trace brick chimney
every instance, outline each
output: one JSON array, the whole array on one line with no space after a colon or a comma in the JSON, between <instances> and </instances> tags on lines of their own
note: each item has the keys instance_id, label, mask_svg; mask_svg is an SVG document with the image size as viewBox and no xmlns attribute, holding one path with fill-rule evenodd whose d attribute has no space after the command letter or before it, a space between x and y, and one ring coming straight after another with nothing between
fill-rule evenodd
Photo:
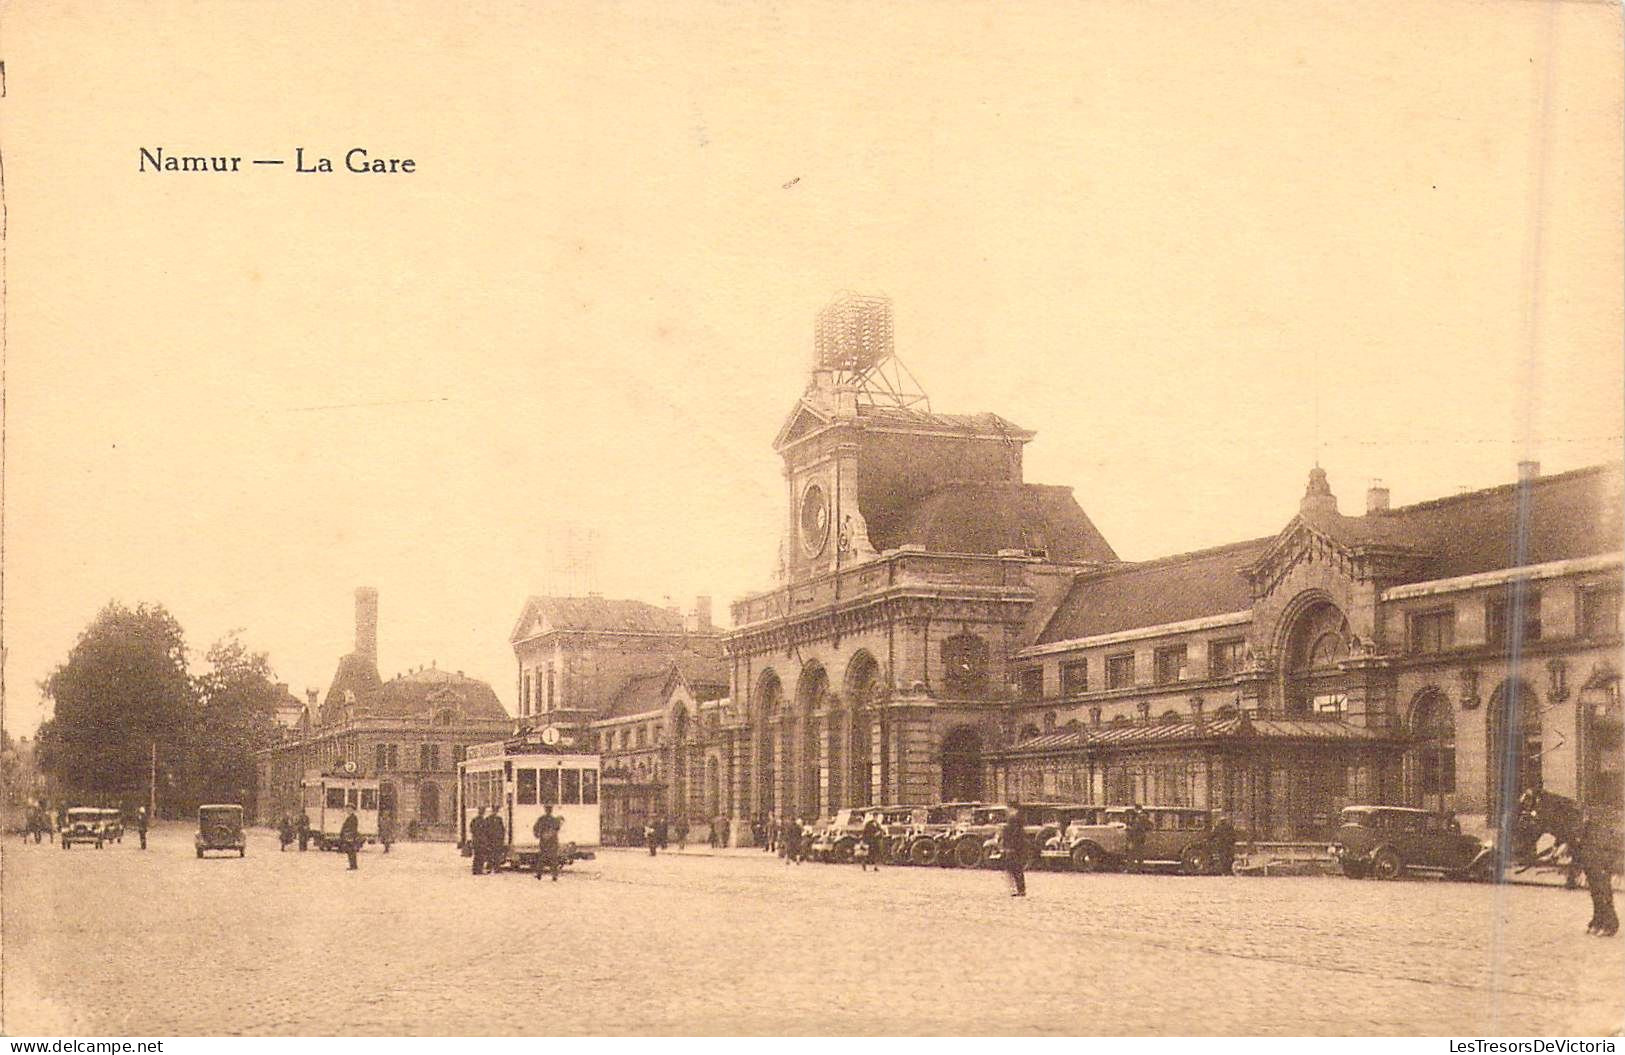
<instances>
[{"instance_id":1,"label":"brick chimney","mask_svg":"<svg viewBox=\"0 0 1625 1055\"><path fill-rule=\"evenodd\" d=\"M307 688L306 693L307 702L311 708L317 708L319 697L319 689Z\"/></svg>"},{"instance_id":2,"label":"brick chimney","mask_svg":"<svg viewBox=\"0 0 1625 1055\"><path fill-rule=\"evenodd\" d=\"M1390 492L1380 479L1373 481L1367 492L1366 511L1368 515L1387 513L1390 509Z\"/></svg>"},{"instance_id":3,"label":"brick chimney","mask_svg":"<svg viewBox=\"0 0 1625 1055\"><path fill-rule=\"evenodd\" d=\"M355 653L366 658L376 664L377 655L378 591L373 587L358 587L355 592Z\"/></svg>"},{"instance_id":4,"label":"brick chimney","mask_svg":"<svg viewBox=\"0 0 1625 1055\"><path fill-rule=\"evenodd\" d=\"M700 633L710 632L713 628L712 617L712 600L710 596L704 595L698 595L695 600L692 619L694 631Z\"/></svg>"},{"instance_id":5,"label":"brick chimney","mask_svg":"<svg viewBox=\"0 0 1625 1055\"><path fill-rule=\"evenodd\" d=\"M1540 462L1536 460L1520 460L1517 465L1519 482L1527 482L1540 477Z\"/></svg>"}]
</instances>

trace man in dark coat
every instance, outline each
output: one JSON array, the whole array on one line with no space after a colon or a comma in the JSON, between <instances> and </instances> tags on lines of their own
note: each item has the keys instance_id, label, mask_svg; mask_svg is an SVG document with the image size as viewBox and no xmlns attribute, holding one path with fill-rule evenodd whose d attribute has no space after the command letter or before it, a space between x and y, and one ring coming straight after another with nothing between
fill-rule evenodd
<instances>
[{"instance_id":1,"label":"man in dark coat","mask_svg":"<svg viewBox=\"0 0 1625 1055\"><path fill-rule=\"evenodd\" d=\"M280 851L285 851L295 838L294 824L285 812L280 819L278 833L279 837Z\"/></svg>"},{"instance_id":2,"label":"man in dark coat","mask_svg":"<svg viewBox=\"0 0 1625 1055\"><path fill-rule=\"evenodd\" d=\"M1150 823L1149 817L1146 812L1138 803L1134 803L1126 818L1126 849L1133 871L1143 871L1144 846Z\"/></svg>"},{"instance_id":3,"label":"man in dark coat","mask_svg":"<svg viewBox=\"0 0 1625 1055\"><path fill-rule=\"evenodd\" d=\"M860 837L864 848L864 858L861 864L861 869L867 871L871 865L878 872L880 865L884 833L877 816L870 814L865 821Z\"/></svg>"},{"instance_id":4,"label":"man in dark coat","mask_svg":"<svg viewBox=\"0 0 1625 1055\"><path fill-rule=\"evenodd\" d=\"M361 843L358 818L353 806L348 812L339 832L339 841L340 845L348 857L348 870L358 870L357 857Z\"/></svg>"},{"instance_id":5,"label":"man in dark coat","mask_svg":"<svg viewBox=\"0 0 1625 1055\"><path fill-rule=\"evenodd\" d=\"M394 839L394 823L393 812L384 811L379 813L378 826L378 835L379 841L382 845L384 854L388 854Z\"/></svg>"},{"instance_id":6,"label":"man in dark coat","mask_svg":"<svg viewBox=\"0 0 1625 1055\"><path fill-rule=\"evenodd\" d=\"M1235 854L1236 832L1228 817L1221 815L1215 821L1210 837L1212 850L1214 870L1223 875L1230 875L1233 869Z\"/></svg>"},{"instance_id":7,"label":"man in dark coat","mask_svg":"<svg viewBox=\"0 0 1625 1055\"><path fill-rule=\"evenodd\" d=\"M544 804L544 814L538 817L533 828L533 833L538 841L538 851L535 867L535 879L541 880L545 869L551 871L553 882L558 880L562 864L559 841L559 834L563 819L553 816L553 804Z\"/></svg>"},{"instance_id":8,"label":"man in dark coat","mask_svg":"<svg viewBox=\"0 0 1625 1055\"><path fill-rule=\"evenodd\" d=\"M310 838L310 821L307 812L301 811L297 824L298 847L300 852L305 852Z\"/></svg>"},{"instance_id":9,"label":"man in dark coat","mask_svg":"<svg viewBox=\"0 0 1625 1055\"><path fill-rule=\"evenodd\" d=\"M146 807L138 808L136 821L140 842L140 849L144 850L147 849L147 839L149 823Z\"/></svg>"},{"instance_id":10,"label":"man in dark coat","mask_svg":"<svg viewBox=\"0 0 1625 1055\"><path fill-rule=\"evenodd\" d=\"M663 851L669 849L669 821L663 816L656 819L655 824L656 839L658 843L659 849Z\"/></svg>"},{"instance_id":11,"label":"man in dark coat","mask_svg":"<svg viewBox=\"0 0 1625 1055\"><path fill-rule=\"evenodd\" d=\"M472 874L477 876L485 872L487 840L485 807L480 805L475 816L468 824L468 840L472 850Z\"/></svg>"},{"instance_id":12,"label":"man in dark coat","mask_svg":"<svg viewBox=\"0 0 1625 1055\"><path fill-rule=\"evenodd\" d=\"M1025 881L1026 835L1018 810L1013 806L1007 810L1007 817L999 833L1001 860L1010 881L1012 897L1026 897Z\"/></svg>"},{"instance_id":13,"label":"man in dark coat","mask_svg":"<svg viewBox=\"0 0 1625 1055\"><path fill-rule=\"evenodd\" d=\"M507 835L504 823L498 809L494 807L487 820L487 856L488 872L495 874L506 858L507 852Z\"/></svg>"},{"instance_id":14,"label":"man in dark coat","mask_svg":"<svg viewBox=\"0 0 1625 1055\"><path fill-rule=\"evenodd\" d=\"M1620 833L1613 831L1603 818L1593 814L1586 817L1579 839L1579 847L1570 849L1581 866L1593 904L1593 915L1586 932L1609 938L1617 933L1619 923L1615 907L1611 875L1619 846Z\"/></svg>"}]
</instances>

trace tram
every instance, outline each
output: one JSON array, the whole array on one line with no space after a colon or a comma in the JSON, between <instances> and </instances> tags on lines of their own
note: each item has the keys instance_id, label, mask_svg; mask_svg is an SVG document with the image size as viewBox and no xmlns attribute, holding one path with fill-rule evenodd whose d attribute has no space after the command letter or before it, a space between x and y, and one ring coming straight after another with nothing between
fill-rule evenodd
<instances>
[{"instance_id":1,"label":"tram","mask_svg":"<svg viewBox=\"0 0 1625 1055\"><path fill-rule=\"evenodd\" d=\"M562 862L592 858L600 842L600 759L597 753L578 750L570 733L551 726L509 740L469 746L465 760L459 763L456 795L457 847L471 854L470 825L481 809L497 811L502 818L507 842L500 862L516 868L533 868L539 845L533 833L534 825L549 804L563 823L559 833Z\"/></svg>"},{"instance_id":2,"label":"tram","mask_svg":"<svg viewBox=\"0 0 1625 1055\"><path fill-rule=\"evenodd\" d=\"M379 780L359 776L356 764L347 760L340 768L327 772L310 771L301 783L302 807L311 824L311 835L320 850L340 849L340 832L349 810L354 809L357 815L359 833L363 843L376 843L378 836Z\"/></svg>"}]
</instances>

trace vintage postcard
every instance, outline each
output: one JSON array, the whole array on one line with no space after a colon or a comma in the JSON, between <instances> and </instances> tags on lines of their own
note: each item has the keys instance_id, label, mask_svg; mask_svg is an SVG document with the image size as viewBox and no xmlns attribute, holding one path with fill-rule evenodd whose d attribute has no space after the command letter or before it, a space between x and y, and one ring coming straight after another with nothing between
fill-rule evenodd
<instances>
[{"instance_id":1,"label":"vintage postcard","mask_svg":"<svg viewBox=\"0 0 1625 1055\"><path fill-rule=\"evenodd\" d=\"M1625 1023L1625 949L1614 904L1625 847L1620 606L1625 540L1625 149L1620 5L1584 2L885 2L8 2L0 6L0 172L4 249L0 1031L11 1037L92 1038L553 1036L1008 1036L1457 1038L1614 1038Z\"/></svg>"}]
</instances>

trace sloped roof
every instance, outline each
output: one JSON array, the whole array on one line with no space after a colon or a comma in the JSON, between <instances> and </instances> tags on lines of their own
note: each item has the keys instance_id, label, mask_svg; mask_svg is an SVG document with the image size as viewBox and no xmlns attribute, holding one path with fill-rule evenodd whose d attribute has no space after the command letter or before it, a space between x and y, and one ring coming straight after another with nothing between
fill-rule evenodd
<instances>
[{"instance_id":1,"label":"sloped roof","mask_svg":"<svg viewBox=\"0 0 1625 1055\"><path fill-rule=\"evenodd\" d=\"M664 657L661 666L629 677L610 697L601 718L614 718L664 709L678 678L686 683L697 702L706 702L728 696L728 666L722 658L689 652L673 657Z\"/></svg>"},{"instance_id":2,"label":"sloped roof","mask_svg":"<svg viewBox=\"0 0 1625 1055\"><path fill-rule=\"evenodd\" d=\"M685 630L682 614L640 601L592 596L574 597L531 596L512 635L515 640L525 635L531 622L539 614L553 630L596 631L679 634Z\"/></svg>"},{"instance_id":3,"label":"sloped roof","mask_svg":"<svg viewBox=\"0 0 1625 1055\"><path fill-rule=\"evenodd\" d=\"M1074 579L1066 596L1037 640L1041 644L1087 637L1247 610L1252 604L1251 588L1241 569L1260 557L1274 539L1262 538L1205 550L1079 574Z\"/></svg>"},{"instance_id":4,"label":"sloped roof","mask_svg":"<svg viewBox=\"0 0 1625 1055\"><path fill-rule=\"evenodd\" d=\"M871 529L871 542L881 551L906 544L922 545L928 552L994 554L1006 549L1043 549L1051 560L1070 562L1094 561L1115 562L1116 554L1073 497L1071 488L1006 481L961 481L936 489L906 508L889 533Z\"/></svg>"},{"instance_id":5,"label":"sloped roof","mask_svg":"<svg viewBox=\"0 0 1625 1055\"><path fill-rule=\"evenodd\" d=\"M940 414L917 408L858 403L857 414L860 421L866 421L875 425L956 433L967 433L1023 441L1030 439L1034 433L995 413L987 412L972 414Z\"/></svg>"},{"instance_id":6,"label":"sloped roof","mask_svg":"<svg viewBox=\"0 0 1625 1055\"><path fill-rule=\"evenodd\" d=\"M409 716L426 714L454 704L468 719L510 719L489 683L462 674L432 668L428 668L397 676L382 684L378 691L361 701L360 711L368 715Z\"/></svg>"},{"instance_id":7,"label":"sloped roof","mask_svg":"<svg viewBox=\"0 0 1625 1055\"><path fill-rule=\"evenodd\" d=\"M1035 754L1119 747L1125 748L1222 739L1258 738L1282 741L1312 741L1377 742L1403 739L1390 733L1340 721L1312 719L1256 718L1235 715L1198 722L1194 720L1134 722L1046 733L1021 741L1002 752L1008 754Z\"/></svg>"}]
</instances>

